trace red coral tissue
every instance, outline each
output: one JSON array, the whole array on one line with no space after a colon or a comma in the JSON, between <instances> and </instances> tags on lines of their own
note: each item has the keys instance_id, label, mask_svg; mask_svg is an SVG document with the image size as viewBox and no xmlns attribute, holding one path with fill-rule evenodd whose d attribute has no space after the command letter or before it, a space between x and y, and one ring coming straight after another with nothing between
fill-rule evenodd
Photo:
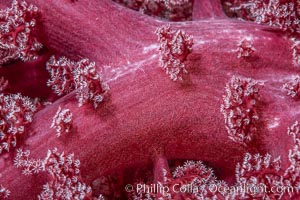
<instances>
[{"instance_id":1,"label":"red coral tissue","mask_svg":"<svg viewBox=\"0 0 300 200\"><path fill-rule=\"evenodd\" d=\"M300 149L299 58L299 0L152 0L47 0L1 0L0 5L0 199L25 200L112 200L127 199L142 200L146 199L250 200L298 200L300 184Z\"/></svg>"}]
</instances>

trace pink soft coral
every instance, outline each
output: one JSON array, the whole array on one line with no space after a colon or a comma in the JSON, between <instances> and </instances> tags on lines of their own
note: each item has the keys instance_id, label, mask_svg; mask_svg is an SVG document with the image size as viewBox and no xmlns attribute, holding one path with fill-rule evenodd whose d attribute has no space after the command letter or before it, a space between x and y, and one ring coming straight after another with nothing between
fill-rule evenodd
<instances>
[{"instance_id":1,"label":"pink soft coral","mask_svg":"<svg viewBox=\"0 0 300 200\"><path fill-rule=\"evenodd\" d=\"M38 35L45 48L40 57L30 62L15 62L0 69L1 74L10 84L5 93L21 92L25 95L40 97L45 107L36 113L26 135L20 145L24 148L31 150L33 159L55 147L66 152L73 152L81 162L81 182L90 185L94 198L118 199L126 199L130 194L124 191L126 184L132 184L142 179L146 184L159 182L166 185L172 185L173 181L190 180L195 174L189 172L179 177L165 176L183 164L182 160L201 160L206 168L213 169L222 186L246 182L251 183L255 180L273 185L279 176L285 185L298 186L298 140L291 141L285 130L299 118L299 101L282 90L282 85L291 81L297 76L298 68L294 65L298 55L295 43L298 36L295 26L269 26L264 21L259 25L253 22L231 19L225 16L219 1L213 0L193 1L192 21L176 22L163 21L125 8L109 0L50 1L46 4L44 0L28 0L38 6L41 13L41 22L37 21L37 27L42 28L42 34ZM192 53L183 44L184 56L180 61L188 71L188 75L178 82L170 81L160 66L160 42L154 32L158 28L169 25L175 33L185 38L183 32L193 37ZM11 190L10 199L34 199L41 194L43 184L49 181L44 175L23 176L11 163L15 152L1 156L1 184ZM73 114L72 134L58 140L49 125L59 106L69 109ZM48 83L60 96L54 96L52 91L46 89L46 82L50 78L45 66L50 55L65 56L70 60L78 60L81 66L78 73L63 66L52 64L50 71L59 76L50 79L54 83ZM234 128L241 124L239 132L252 138L245 146L243 142L234 143L228 137L229 120L224 121L224 112L228 119L236 119ZM249 39L255 51L244 59L237 58L237 46L243 38ZM269 159L281 156L281 168L277 171L277 165L265 165L259 169L251 167L264 160L260 155ZM96 98L96 94L104 94L102 83L109 84L111 89L105 98ZM281 199L299 199L298 192L282 194ZM85 104L78 108L78 99L98 105L96 110ZM221 104L225 105L223 97L229 96L229 104L224 107L223 114L219 111ZM231 77L240 77L241 84L230 84ZM236 194L235 198L253 197L248 194ZM212 194L207 193L211 197L216 196L222 199L223 193ZM1 1L1 7L8 5L9 0ZM248 155L245 162L248 167L243 167L244 154ZM269 194L269 198L281 198L276 194ZM237 171L233 167L238 163L242 163ZM264 87L260 87L252 83L264 83ZM95 61L95 65L88 62L84 58ZM177 194L179 199L185 198L184 194ZM266 171L270 171L271 176L264 176ZM240 11L248 15L251 10ZM238 119L246 119L242 125ZM76 86L75 79L82 83ZM249 15L245 19L255 20ZM98 82L98 86L93 84L94 79ZM247 44L245 50L252 50ZM247 125L251 117L251 126ZM234 177L238 171L239 178ZM99 82L100 74L103 79ZM65 72L71 76L66 77ZM231 15L241 14L237 12Z\"/></svg>"}]
</instances>

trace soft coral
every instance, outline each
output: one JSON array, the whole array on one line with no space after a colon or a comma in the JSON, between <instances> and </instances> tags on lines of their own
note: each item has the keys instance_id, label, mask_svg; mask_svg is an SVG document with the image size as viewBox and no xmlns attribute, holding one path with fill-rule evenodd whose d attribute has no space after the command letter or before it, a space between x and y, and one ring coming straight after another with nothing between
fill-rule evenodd
<instances>
[{"instance_id":1,"label":"soft coral","mask_svg":"<svg viewBox=\"0 0 300 200\"><path fill-rule=\"evenodd\" d=\"M235 182L232 164L240 162L247 151L264 153L268 152L273 155L282 155L289 150L286 129L292 120L300 116L296 111L300 107L295 100L290 98L281 89L284 82L297 72L293 64L292 53L286 36L275 28L268 28L248 22L241 22L225 18L177 23L173 23L172 27L185 31L194 36L193 52L184 63L189 66L189 78L181 83L175 83L169 80L159 68L157 51L158 43L153 31L167 23L125 9L107 0L99 1L82 0L72 4L67 4L63 7L55 0L48 4L41 0L31 0L40 6L43 11L45 33L47 37L45 45L52 51L72 58L87 57L97 62L97 71L101 71L101 65L109 64L111 69L102 75L111 87L110 96L95 110L85 106L78 108L73 99L75 92L68 94L39 112L35 116L35 121L29 129L37 133L24 143L30 147L34 156L54 146L62 148L67 152L74 151L81 161L83 178L88 184L105 174L123 173L126 178L126 169L150 166L161 153L169 160L184 159L202 160L216 169L217 176L231 184ZM263 108L259 110L261 122L254 144L247 148L228 140L223 117L219 110L225 90L224 87L233 75L237 75L265 81L265 86L260 92ZM40 181L43 177L23 178L16 177L14 167L6 167L3 171L3 183L11 186L12 198L19 199L25 198L32 199L40 193ZM64 141L58 140L49 129L49 121L55 113L59 105L68 107L74 113L74 134ZM237 59L236 54L236 45L246 34L252 38L257 53L250 59ZM283 165L288 165L287 158L283 160ZM129 182L134 180L124 178L123 182ZM72 23L77 20L77 24Z\"/></svg>"}]
</instances>

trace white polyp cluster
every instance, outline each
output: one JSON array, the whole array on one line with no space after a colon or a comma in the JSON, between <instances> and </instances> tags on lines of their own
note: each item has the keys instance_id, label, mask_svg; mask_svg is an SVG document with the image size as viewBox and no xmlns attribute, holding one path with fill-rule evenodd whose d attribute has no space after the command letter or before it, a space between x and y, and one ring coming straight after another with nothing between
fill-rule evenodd
<instances>
[{"instance_id":1,"label":"white polyp cluster","mask_svg":"<svg viewBox=\"0 0 300 200\"><path fill-rule=\"evenodd\" d=\"M240 198L245 199L257 196L262 197L262 199L272 199L275 197L272 195L277 195L277 197L283 194L276 194L274 190L271 194L265 191L270 191L271 188L279 187L283 187L283 183L281 173L281 161L280 156L272 160L271 155L267 154L263 156L259 154L252 155L249 153L247 153L244 158L243 164L238 164L236 168L236 174L237 186L245 186L248 188L258 188L255 194L254 194L248 190L241 190L235 195Z\"/></svg>"},{"instance_id":2,"label":"white polyp cluster","mask_svg":"<svg viewBox=\"0 0 300 200\"><path fill-rule=\"evenodd\" d=\"M59 107L54 117L53 118L50 128L54 128L56 131L56 136L59 137L63 134L65 133L69 133L72 127L72 122L73 122L72 118L72 114L69 109L61 109L61 107Z\"/></svg>"},{"instance_id":3,"label":"white polyp cluster","mask_svg":"<svg viewBox=\"0 0 300 200\"><path fill-rule=\"evenodd\" d=\"M53 55L46 64L46 68L50 74L50 78L47 82L47 86L52 88L53 91L59 96L64 95L62 94L67 94L74 90L75 87L73 78L72 73L75 63L65 57L61 57L57 60Z\"/></svg>"},{"instance_id":4,"label":"white polyp cluster","mask_svg":"<svg viewBox=\"0 0 300 200\"><path fill-rule=\"evenodd\" d=\"M27 175L36 174L40 172L45 170L45 166L43 161L39 159L29 159L30 154L30 150L24 151L21 149L17 149L17 153L15 158L14 161L14 165L18 168L22 167L22 174Z\"/></svg>"},{"instance_id":5,"label":"white polyp cluster","mask_svg":"<svg viewBox=\"0 0 300 200\"><path fill-rule=\"evenodd\" d=\"M249 16L247 17L260 24L266 24L272 26L279 27L280 29L294 33L295 32L300 33L300 24L298 15L299 5L299 0L297 3L290 1L269 0L269 1L254 0L250 0L245 3L240 4L240 8L248 10Z\"/></svg>"},{"instance_id":6,"label":"white polyp cluster","mask_svg":"<svg viewBox=\"0 0 300 200\"><path fill-rule=\"evenodd\" d=\"M272 187L274 192L270 193L264 191L266 190L261 190L260 193L254 194L257 196L263 197L267 199L271 199L276 197L276 199L288 199L298 195L300 190L299 188L300 184L300 141L299 137L300 127L298 120L293 125L288 128L288 135L292 136L293 140L293 144L289 152L288 156L289 162L289 166L285 169L281 169L281 157L272 160L271 155L267 154L264 156L259 155L261 154L252 155L248 152L245 156L242 164L238 164L236 168L236 177L238 185L246 184L249 187L253 186L256 187L261 185L262 188L268 187L266 191L270 191ZM253 195L245 192L240 194L239 193L239 197L246 198L253 197ZM273 188L283 189L285 188L287 189L283 191L279 190L275 193L277 191Z\"/></svg>"},{"instance_id":7,"label":"white polyp cluster","mask_svg":"<svg viewBox=\"0 0 300 200\"><path fill-rule=\"evenodd\" d=\"M299 141L298 136L300 129L299 122L297 121L296 120L292 126L288 128L288 135L291 135L293 138L295 144L298 144L300 140Z\"/></svg>"},{"instance_id":8,"label":"white polyp cluster","mask_svg":"<svg viewBox=\"0 0 300 200\"><path fill-rule=\"evenodd\" d=\"M23 96L20 94L15 94L5 95L2 93L0 93L0 111L1 109L0 116L0 155L3 150L9 151L11 147L15 147L17 142L18 137L25 131L25 126L31 123L33 119L33 115L37 110L38 102L33 100L28 97Z\"/></svg>"},{"instance_id":9,"label":"white polyp cluster","mask_svg":"<svg viewBox=\"0 0 300 200\"><path fill-rule=\"evenodd\" d=\"M233 76L230 81L225 88L227 94L223 96L223 103L221 106L221 112L224 116L225 121L225 125L230 139L234 141L245 145L251 141L252 141L253 136L257 129L257 122L259 118L257 111L257 105L259 98L259 91L263 84L262 82L257 81L250 78L245 78Z\"/></svg>"},{"instance_id":10,"label":"white polyp cluster","mask_svg":"<svg viewBox=\"0 0 300 200\"><path fill-rule=\"evenodd\" d=\"M42 44L38 42L35 36L36 22L38 15L38 7L34 6L23 1L19 3L17 0L14 0L11 7L4 10L0 10L0 66L8 63L14 60L20 59L24 61L32 60L37 58L37 52L42 48Z\"/></svg>"},{"instance_id":11,"label":"white polyp cluster","mask_svg":"<svg viewBox=\"0 0 300 200\"><path fill-rule=\"evenodd\" d=\"M285 175L285 184L289 186L298 186L297 193L300 191L299 185L300 186L300 140L299 136L300 136L299 132L300 130L300 126L298 121L295 121L295 122L292 126L288 128L288 135L292 136L293 138L294 145L292 149L289 150L289 154L288 156L290 164L290 165L285 172L284 177Z\"/></svg>"},{"instance_id":12,"label":"white polyp cluster","mask_svg":"<svg viewBox=\"0 0 300 200\"><path fill-rule=\"evenodd\" d=\"M102 79L97 72L95 66L95 62L91 62L87 59L83 59L77 63L77 67L74 69L73 73L76 90L76 96L78 100L78 103L79 107L89 102L89 101L93 102L94 109L95 108L97 108L99 104L103 101L105 95L109 89L108 85L102 81Z\"/></svg>"},{"instance_id":13,"label":"white polyp cluster","mask_svg":"<svg viewBox=\"0 0 300 200\"><path fill-rule=\"evenodd\" d=\"M47 172L50 176L50 180L43 186L43 190L40 195L37 196L39 200L69 199L82 199L93 200L91 187L87 185L81 181L80 168L80 161L75 159L74 158L74 154L65 155L64 152L60 153L55 147L52 151L48 150L47 156L43 160L37 159L29 159L30 151L24 151L20 149L17 152L14 162L15 166L19 168L23 168L22 172L26 175L35 174L41 172ZM103 198L100 194L99 199Z\"/></svg>"},{"instance_id":14,"label":"white polyp cluster","mask_svg":"<svg viewBox=\"0 0 300 200\"><path fill-rule=\"evenodd\" d=\"M37 198L41 200L56 199L92 199L92 192L91 187L82 182L81 183L80 168L80 161L74 159L74 154L65 155L64 152L59 153L56 148L51 151L49 149L46 157L44 161L45 165L45 171L50 175L52 180L47 183L43 186L43 191Z\"/></svg>"},{"instance_id":15,"label":"white polyp cluster","mask_svg":"<svg viewBox=\"0 0 300 200\"><path fill-rule=\"evenodd\" d=\"M61 95L69 93L74 90L76 90L76 97L78 100L78 106L80 107L85 104L92 101L94 108L97 108L99 104L103 101L105 94L109 91L109 86L105 83L103 81L99 74L96 72L95 62L90 62L89 59L83 59L77 62L72 61L64 57L59 58L58 61L53 55L47 63L46 68L49 72L51 78L47 81L47 86L52 88L57 95Z\"/></svg>"},{"instance_id":16,"label":"white polyp cluster","mask_svg":"<svg viewBox=\"0 0 300 200\"><path fill-rule=\"evenodd\" d=\"M207 168L201 161L194 162L196 161L186 161L183 165L178 167L174 170L173 175L174 178L178 178L183 177L190 174L196 174L200 175L201 173L201 179L205 179L202 181L214 181L215 179L215 177L212 169L211 168Z\"/></svg>"},{"instance_id":17,"label":"white polyp cluster","mask_svg":"<svg viewBox=\"0 0 300 200\"><path fill-rule=\"evenodd\" d=\"M253 52L255 52L255 47L254 49L252 42L253 44L252 40L242 39L244 40L242 40L238 43L238 47L236 51L238 55L236 56L239 58L243 58L250 57Z\"/></svg>"},{"instance_id":18,"label":"white polyp cluster","mask_svg":"<svg viewBox=\"0 0 300 200\"><path fill-rule=\"evenodd\" d=\"M188 72L184 63L186 61L187 57L192 51L193 37L187 34L181 30L171 30L170 25L166 25L157 29L155 33L157 34L160 45L159 52L160 50L160 60L162 67L166 72L170 79L174 81L178 80L182 80L182 76Z\"/></svg>"},{"instance_id":19,"label":"white polyp cluster","mask_svg":"<svg viewBox=\"0 0 300 200\"><path fill-rule=\"evenodd\" d=\"M288 82L283 85L283 89L287 92L287 95L293 97L293 98L297 96L299 96L300 92L300 76L296 76L296 77L292 79L292 80Z\"/></svg>"}]
</instances>

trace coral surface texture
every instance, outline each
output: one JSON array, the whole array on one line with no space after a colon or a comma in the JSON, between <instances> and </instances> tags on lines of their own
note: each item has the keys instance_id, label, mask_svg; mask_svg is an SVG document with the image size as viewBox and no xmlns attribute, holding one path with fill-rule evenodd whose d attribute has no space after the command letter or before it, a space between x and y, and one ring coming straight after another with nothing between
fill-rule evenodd
<instances>
[{"instance_id":1,"label":"coral surface texture","mask_svg":"<svg viewBox=\"0 0 300 200\"><path fill-rule=\"evenodd\" d=\"M0 0L0 200L196 200L300 200L300 0Z\"/></svg>"}]
</instances>

